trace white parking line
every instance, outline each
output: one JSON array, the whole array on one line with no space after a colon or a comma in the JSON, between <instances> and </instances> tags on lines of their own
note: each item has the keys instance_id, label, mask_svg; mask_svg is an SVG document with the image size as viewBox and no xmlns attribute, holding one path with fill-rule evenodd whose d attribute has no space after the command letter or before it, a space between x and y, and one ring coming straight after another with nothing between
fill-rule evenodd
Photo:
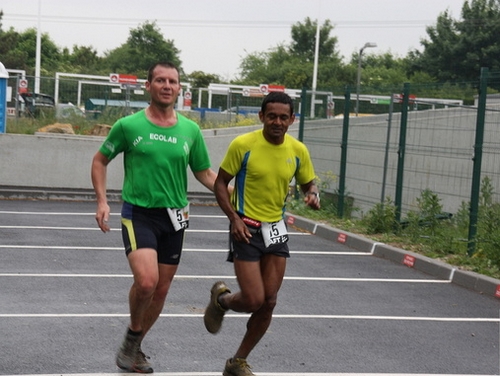
<instances>
[{"instance_id":1,"label":"white parking line","mask_svg":"<svg viewBox=\"0 0 500 376\"><path fill-rule=\"evenodd\" d=\"M86 231L101 231L101 229L97 227L72 227L50 226L37 226L15 225L1 225L0 229L17 229L40 230L55 230ZM211 230L191 229L187 229L186 232L197 233L229 233L229 230ZM310 233L296 232L288 232L289 235L310 236ZM111 228L110 231L121 231L121 228Z\"/></svg>"},{"instance_id":2,"label":"white parking line","mask_svg":"<svg viewBox=\"0 0 500 376\"><path fill-rule=\"evenodd\" d=\"M462 317L433 317L411 316L374 316L352 315L336 315L314 314L273 314L273 319L311 319L316 320L320 319L325 320L372 320L395 321L410 321L445 322L464 322L487 323L500 323L500 318L484 318ZM9 313L7 314L0 314L0 318L112 318L129 317L130 313L73 313L69 314L59 313L31 313L23 314ZM168 318L203 318L203 314L194 314L196 313L183 314L163 313L159 317ZM224 318L248 318L250 314L226 314Z\"/></svg>"},{"instance_id":3,"label":"white parking line","mask_svg":"<svg viewBox=\"0 0 500 376\"><path fill-rule=\"evenodd\" d=\"M307 281L336 282L368 282L372 283L376 282L381 283L420 283L443 284L450 284L450 280L430 279L406 279L372 278L356 278L334 277L303 277L285 276L284 280ZM75 274L53 273L0 273L0 277L9 277L52 278L131 278L133 274ZM176 274L173 279L208 279L212 280L223 279L235 279L235 275L180 275Z\"/></svg>"},{"instance_id":4,"label":"white parking line","mask_svg":"<svg viewBox=\"0 0 500 376\"><path fill-rule=\"evenodd\" d=\"M430 374L420 373L416 374L392 373L309 373L305 372L295 373L280 373L258 372L258 376L397 376L395 375L402 376L494 376L496 375L464 374ZM55 374L23 374L23 376L111 376L115 375L119 376L134 375L138 374L134 374L121 372L115 373L90 373L84 374L82 373L78 374L74 373L70 374L63 374L59 373ZM169 372L165 373L159 372L155 372L154 375L159 376L220 376L222 372ZM5 376L18 376L16 375L2 375Z\"/></svg>"},{"instance_id":5,"label":"white parking line","mask_svg":"<svg viewBox=\"0 0 500 376\"><path fill-rule=\"evenodd\" d=\"M40 230L56 230L61 231L59 230L82 231L101 231L101 229L97 227L77 227L55 226L36 226L14 225L1 225L0 229L17 229ZM230 230L199 230L187 229L186 232L193 232L214 233L228 233ZM111 231L121 231L121 228L111 228ZM296 234L302 234L301 232Z\"/></svg>"},{"instance_id":6,"label":"white parking line","mask_svg":"<svg viewBox=\"0 0 500 376\"><path fill-rule=\"evenodd\" d=\"M0 214L27 215L36 215L59 216L95 216L95 213L89 212L82 213L68 212L31 212L9 211L0 211ZM228 218L224 215L202 215L190 214L190 218ZM110 213L111 216L121 216L121 213Z\"/></svg>"},{"instance_id":7,"label":"white parking line","mask_svg":"<svg viewBox=\"0 0 500 376\"><path fill-rule=\"evenodd\" d=\"M123 247L106 247L98 246L100 247L82 246L53 246L31 245L0 245L0 249L39 249L62 250L72 251L73 250L116 251L123 251ZM358 252L326 251L318 251L309 250L305 251L290 251L290 255L321 255L344 256L371 256L371 252ZM227 253L229 249L207 249L187 248L183 248L183 252L213 253Z\"/></svg>"}]
</instances>

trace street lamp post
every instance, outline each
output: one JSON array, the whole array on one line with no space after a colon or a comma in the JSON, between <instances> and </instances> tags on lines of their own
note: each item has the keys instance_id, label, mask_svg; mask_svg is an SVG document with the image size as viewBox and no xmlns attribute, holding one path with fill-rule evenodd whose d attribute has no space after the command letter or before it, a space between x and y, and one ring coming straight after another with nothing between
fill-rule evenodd
<instances>
[{"instance_id":1,"label":"street lamp post","mask_svg":"<svg viewBox=\"0 0 500 376\"><path fill-rule=\"evenodd\" d=\"M368 42L360 49L358 57L357 80L356 93L356 101L355 114L357 118L359 111L359 96L360 88L361 70L361 66L362 54L364 50L364 49L368 48L377 47L377 43Z\"/></svg>"}]
</instances>

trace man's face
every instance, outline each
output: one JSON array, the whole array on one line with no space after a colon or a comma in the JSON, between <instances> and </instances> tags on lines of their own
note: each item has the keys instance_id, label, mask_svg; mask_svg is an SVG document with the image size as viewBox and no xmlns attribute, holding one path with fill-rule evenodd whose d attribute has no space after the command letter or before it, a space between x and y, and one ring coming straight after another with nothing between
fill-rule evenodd
<instances>
[{"instance_id":1,"label":"man's face","mask_svg":"<svg viewBox=\"0 0 500 376\"><path fill-rule=\"evenodd\" d=\"M285 133L287 132L288 128L295 121L295 115L291 113L289 104L277 103L267 103L265 112L259 112L259 117L264 127L263 126L264 137L270 142L276 144L281 144L284 140Z\"/></svg>"},{"instance_id":2,"label":"man's face","mask_svg":"<svg viewBox=\"0 0 500 376\"><path fill-rule=\"evenodd\" d=\"M174 106L181 88L178 71L173 68L167 68L162 66L158 66L154 69L151 82L146 82L145 86L147 91L150 93L151 103L163 107Z\"/></svg>"}]
</instances>

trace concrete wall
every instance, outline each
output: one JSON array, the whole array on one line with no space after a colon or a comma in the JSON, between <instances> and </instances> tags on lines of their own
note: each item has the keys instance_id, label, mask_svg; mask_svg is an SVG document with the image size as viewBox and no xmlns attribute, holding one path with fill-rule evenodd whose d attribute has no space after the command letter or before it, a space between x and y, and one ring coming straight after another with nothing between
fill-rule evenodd
<instances>
[{"instance_id":1,"label":"concrete wall","mask_svg":"<svg viewBox=\"0 0 500 376\"><path fill-rule=\"evenodd\" d=\"M24 188L78 189L92 189L90 174L91 162L95 153L103 142L104 137L49 134L38 133L34 135L0 134L0 186L10 186ZM254 126L204 130L203 132L210 155L213 169L217 171L228 146L231 140L239 134L261 128L261 124ZM123 177L122 158L120 154L108 167L108 190L121 190ZM189 173L189 192L210 192L195 179L193 175ZM294 124L290 130L290 134L297 136L298 124Z\"/></svg>"}]
</instances>

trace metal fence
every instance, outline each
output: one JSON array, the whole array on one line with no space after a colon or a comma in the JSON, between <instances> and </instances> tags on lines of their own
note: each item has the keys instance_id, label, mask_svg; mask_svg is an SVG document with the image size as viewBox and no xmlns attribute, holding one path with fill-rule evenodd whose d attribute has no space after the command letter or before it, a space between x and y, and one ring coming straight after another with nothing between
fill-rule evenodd
<instances>
[{"instance_id":1,"label":"metal fence","mask_svg":"<svg viewBox=\"0 0 500 376\"><path fill-rule=\"evenodd\" d=\"M32 116L33 114L27 111L26 101L22 98L27 94L36 92L52 98L54 105L65 104L69 103L84 110L89 114L100 114L107 110L111 110L122 114L146 107L148 98L143 87L143 81L133 85L114 83L110 82L108 77L81 75L82 77L65 78L55 77L41 77L37 80L32 76L26 76L21 73L9 76L8 85L12 90L7 106L10 116Z\"/></svg>"},{"instance_id":2,"label":"metal fence","mask_svg":"<svg viewBox=\"0 0 500 376\"><path fill-rule=\"evenodd\" d=\"M498 94L486 95L487 87L499 83L500 74L483 69L480 81L467 85L468 92L472 86L478 93L473 104L464 105L461 100L450 100L423 98L411 93L429 90L421 85L403 85L399 88L389 88L385 95L363 95L359 116L352 116L356 98L352 96L350 88L346 88L335 96L335 117L328 119L303 119L298 136L308 145L320 182L325 190L340 197L339 204L349 198L354 206L353 216L359 217L388 197L396 204L401 215L415 208L417 199L425 189L438 195L445 212L456 213L464 203L470 204L479 198L479 183L487 176L496 190L492 195L495 201L500 203L500 98ZM304 92L302 102L306 105L311 102L312 92ZM364 92L369 92L371 88L364 88ZM372 112L368 117L366 111Z\"/></svg>"},{"instance_id":3,"label":"metal fence","mask_svg":"<svg viewBox=\"0 0 500 376\"><path fill-rule=\"evenodd\" d=\"M351 116L358 98L351 94L351 88L336 88L313 92L304 90L296 100L296 108L301 120L299 136L309 147L323 190L342 197L341 203L348 199L354 206L353 215L359 217L388 197L395 201L403 215L414 207L422 191L428 189L438 195L445 211L456 214L463 202L469 203L478 193L477 181L488 177L495 189L500 190L499 155L500 95L485 95L488 86L498 86L499 74L485 70L478 81L467 85L402 85L398 87L361 87L359 99L359 116ZM105 77L91 79L80 77L42 77L39 82L40 92L54 97L56 103L70 103L86 109L87 114L100 114L108 109L124 112L127 106L140 108L147 105L147 95L139 86L129 87L107 81ZM214 110L224 112L221 122L235 113L245 111L255 116L262 99L245 96L240 93L231 93L227 97L214 98ZM31 92L36 85L35 78L17 74L9 78L8 85L14 89L7 106L11 111L18 106L18 91L21 87ZM463 96L472 97L471 89L484 95L482 107L478 94L475 102L464 105L462 99L425 98L420 94L439 90L445 89L456 94L462 90ZM202 106L207 105L201 89L199 97L193 88L193 105L201 97ZM500 192L493 192L494 201L500 201ZM477 164L479 153L481 164Z\"/></svg>"},{"instance_id":4,"label":"metal fence","mask_svg":"<svg viewBox=\"0 0 500 376\"><path fill-rule=\"evenodd\" d=\"M51 99L54 108L70 104L85 111L88 119L95 120L104 115L107 120L125 115L134 112L147 106L149 97L144 87L145 79L138 79L137 83L125 84L110 81L110 77L64 73L59 72L53 77L41 77L37 80L32 76L26 76L23 71L9 73L8 86L11 91L7 105L9 116L26 117L35 117L39 115L44 115L44 111L34 111L29 108L24 97L35 92L43 94L43 98ZM229 123L235 120L237 116L254 118L258 124L258 114L262 97L245 96L240 92L229 92L224 95L215 95L209 99L207 88L192 88L189 83L180 82L182 87L177 104L177 110L188 111L195 109L191 114L194 119L204 124L215 125ZM41 100L34 98L41 104Z\"/></svg>"}]
</instances>

